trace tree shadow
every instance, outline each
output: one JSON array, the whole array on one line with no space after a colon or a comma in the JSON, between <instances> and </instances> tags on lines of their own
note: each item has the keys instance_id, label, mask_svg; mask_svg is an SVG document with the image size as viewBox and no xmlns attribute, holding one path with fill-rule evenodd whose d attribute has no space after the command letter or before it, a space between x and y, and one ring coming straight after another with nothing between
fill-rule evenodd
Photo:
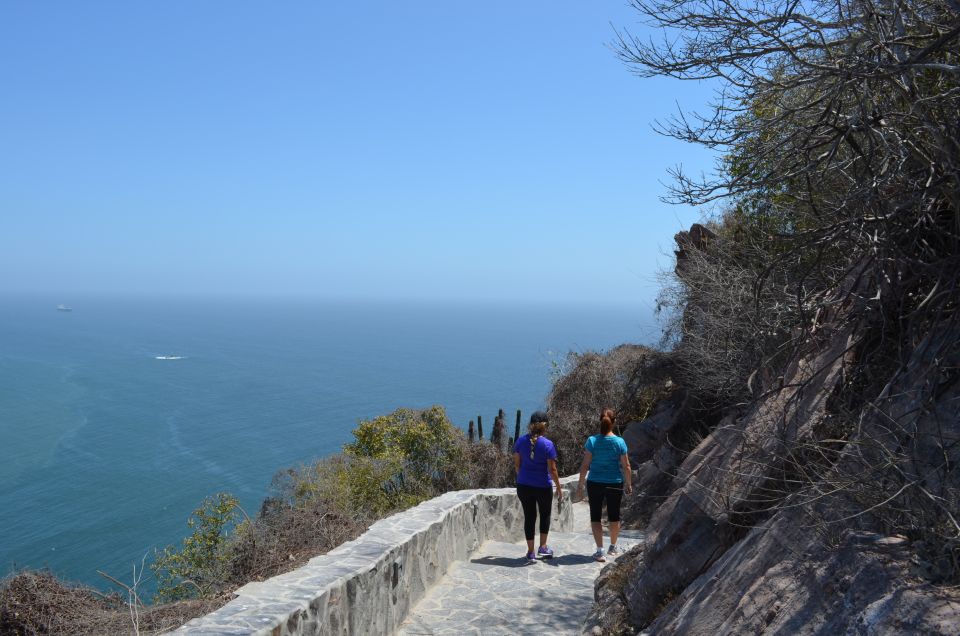
<instances>
[{"instance_id":1,"label":"tree shadow","mask_svg":"<svg viewBox=\"0 0 960 636\"><path fill-rule=\"evenodd\" d=\"M471 559L470 562L476 564L504 567L518 568L531 566L536 564L527 561L523 558L517 557L483 556L479 558Z\"/></svg>"}]
</instances>

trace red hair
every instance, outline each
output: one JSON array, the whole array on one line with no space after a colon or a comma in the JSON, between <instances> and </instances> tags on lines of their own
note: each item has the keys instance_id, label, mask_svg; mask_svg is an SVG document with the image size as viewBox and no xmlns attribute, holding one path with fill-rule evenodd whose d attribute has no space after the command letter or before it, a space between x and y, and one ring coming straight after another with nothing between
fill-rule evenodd
<instances>
[{"instance_id":1,"label":"red hair","mask_svg":"<svg viewBox=\"0 0 960 636\"><path fill-rule=\"evenodd\" d=\"M600 426L601 434L606 435L613 431L615 413L612 409L606 408L601 411Z\"/></svg>"}]
</instances>

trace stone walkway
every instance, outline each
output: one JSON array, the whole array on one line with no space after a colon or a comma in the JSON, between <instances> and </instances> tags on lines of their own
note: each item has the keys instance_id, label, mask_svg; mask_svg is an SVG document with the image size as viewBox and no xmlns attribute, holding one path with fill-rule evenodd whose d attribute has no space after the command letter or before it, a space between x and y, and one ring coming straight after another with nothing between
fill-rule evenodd
<instances>
[{"instance_id":1,"label":"stone walkway","mask_svg":"<svg viewBox=\"0 0 960 636\"><path fill-rule=\"evenodd\" d=\"M578 634L580 625L589 611L593 600L594 581L603 565L592 560L595 545L590 533L589 512L586 503L574 504L575 526L580 532L550 533L550 543L557 557L528 565L522 558L525 553L525 544L522 539L514 543L487 541L467 560L454 563L443 578L412 610L398 631L401 636L431 636L473 634ZM642 536L636 531L623 531L619 543L625 550L641 542Z\"/></svg>"}]
</instances>

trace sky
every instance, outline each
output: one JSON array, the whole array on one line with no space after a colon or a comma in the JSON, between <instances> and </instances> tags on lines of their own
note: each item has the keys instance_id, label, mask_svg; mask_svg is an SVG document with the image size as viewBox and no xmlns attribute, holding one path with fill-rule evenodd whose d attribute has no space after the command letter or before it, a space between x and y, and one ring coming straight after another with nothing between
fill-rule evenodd
<instances>
[{"instance_id":1,"label":"sky","mask_svg":"<svg viewBox=\"0 0 960 636\"><path fill-rule=\"evenodd\" d=\"M681 109L701 110L711 95L704 85L633 76L609 48L616 27L646 33L625 0L332 2L298 1L41 2L9 0L0 4L0 294L51 293L66 301L89 294L469 300L473 299L596 302L652 299L656 270L670 266L673 234L701 217L703 211L661 203L672 165L697 173L713 166L705 151L655 134L651 125Z\"/></svg>"}]
</instances>

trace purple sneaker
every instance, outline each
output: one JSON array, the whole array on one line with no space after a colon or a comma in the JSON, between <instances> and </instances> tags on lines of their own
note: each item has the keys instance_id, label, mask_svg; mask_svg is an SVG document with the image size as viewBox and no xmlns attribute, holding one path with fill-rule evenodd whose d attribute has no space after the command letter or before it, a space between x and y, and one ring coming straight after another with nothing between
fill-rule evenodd
<instances>
[{"instance_id":1,"label":"purple sneaker","mask_svg":"<svg viewBox=\"0 0 960 636\"><path fill-rule=\"evenodd\" d=\"M550 559L554 557L554 553L548 546L542 546L538 549L537 556L543 559Z\"/></svg>"},{"instance_id":2,"label":"purple sneaker","mask_svg":"<svg viewBox=\"0 0 960 636\"><path fill-rule=\"evenodd\" d=\"M528 563L536 563L537 561L536 554L533 552L529 552L526 554L525 561Z\"/></svg>"}]
</instances>

